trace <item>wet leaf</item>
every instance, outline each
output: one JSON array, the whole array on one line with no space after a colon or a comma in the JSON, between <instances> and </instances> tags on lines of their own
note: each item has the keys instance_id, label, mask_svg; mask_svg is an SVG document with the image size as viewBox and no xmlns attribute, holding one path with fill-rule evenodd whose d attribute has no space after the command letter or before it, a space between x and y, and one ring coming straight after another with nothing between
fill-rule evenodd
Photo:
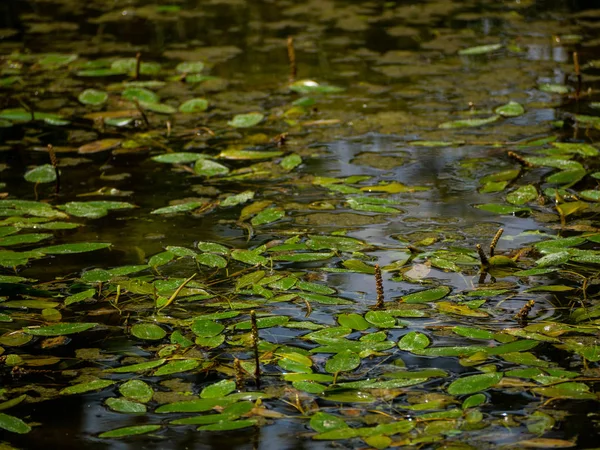
<instances>
[{"instance_id":1,"label":"wet leaf","mask_svg":"<svg viewBox=\"0 0 600 450\"><path fill-rule=\"evenodd\" d=\"M39 251L46 254L57 255L72 254L89 252L104 249L109 247L112 245L109 243L94 243L90 242L88 243L83 243L65 244L46 247L40 248Z\"/></svg>"},{"instance_id":2,"label":"wet leaf","mask_svg":"<svg viewBox=\"0 0 600 450\"><path fill-rule=\"evenodd\" d=\"M24 422L20 419L16 417L4 413L0 413L0 428L1 428L10 432L20 434L25 434L31 432L31 427Z\"/></svg>"},{"instance_id":3,"label":"wet leaf","mask_svg":"<svg viewBox=\"0 0 600 450\"><path fill-rule=\"evenodd\" d=\"M328 359L325 366L325 370L330 373L335 373L348 371L352 371L360 365L360 357L355 353L349 350L345 350L340 352Z\"/></svg>"},{"instance_id":4,"label":"wet leaf","mask_svg":"<svg viewBox=\"0 0 600 450\"><path fill-rule=\"evenodd\" d=\"M155 376L161 376L184 372L192 370L196 368L200 365L199 361L192 359L185 359L183 360L178 360L170 362L157 369L153 374Z\"/></svg>"},{"instance_id":5,"label":"wet leaf","mask_svg":"<svg viewBox=\"0 0 600 450\"><path fill-rule=\"evenodd\" d=\"M0 237L0 246L6 247L9 246L35 243L53 237L53 234L41 233L32 233L30 234L21 234L3 237Z\"/></svg>"},{"instance_id":6,"label":"wet leaf","mask_svg":"<svg viewBox=\"0 0 600 450\"><path fill-rule=\"evenodd\" d=\"M152 399L154 392L152 388L148 384L143 381L139 380L130 380L122 384L119 388L119 392L127 399L142 403L147 403Z\"/></svg>"},{"instance_id":7,"label":"wet leaf","mask_svg":"<svg viewBox=\"0 0 600 450\"><path fill-rule=\"evenodd\" d=\"M447 295L451 292L451 288L447 286L441 286L436 288L425 290L403 296L401 299L402 302L411 304L424 303L436 301L441 299Z\"/></svg>"},{"instance_id":8,"label":"wet leaf","mask_svg":"<svg viewBox=\"0 0 600 450\"><path fill-rule=\"evenodd\" d=\"M138 425L136 426L132 426L119 428L109 431L101 433L98 437L106 439L107 438L119 438L145 434L156 431L161 429L161 425Z\"/></svg>"},{"instance_id":9,"label":"wet leaf","mask_svg":"<svg viewBox=\"0 0 600 450\"><path fill-rule=\"evenodd\" d=\"M106 401L106 405L112 410L117 412L133 414L137 413L139 414L148 412L145 405L137 402L121 398L108 398Z\"/></svg>"},{"instance_id":10,"label":"wet leaf","mask_svg":"<svg viewBox=\"0 0 600 450\"><path fill-rule=\"evenodd\" d=\"M272 223L285 217L285 212L282 208L275 207L271 208L268 208L261 211L255 216L251 220L252 225L256 227L266 224Z\"/></svg>"},{"instance_id":11,"label":"wet leaf","mask_svg":"<svg viewBox=\"0 0 600 450\"><path fill-rule=\"evenodd\" d=\"M290 85L290 90L298 93L302 95L325 94L342 92L344 89L340 87L327 85L322 85L312 80L299 80Z\"/></svg>"},{"instance_id":12,"label":"wet leaf","mask_svg":"<svg viewBox=\"0 0 600 450\"><path fill-rule=\"evenodd\" d=\"M59 393L62 395L68 395L79 394L92 391L100 390L112 385L116 383L114 381L102 379L97 379L92 381L76 384L63 389Z\"/></svg>"},{"instance_id":13,"label":"wet leaf","mask_svg":"<svg viewBox=\"0 0 600 450\"><path fill-rule=\"evenodd\" d=\"M82 104L94 106L99 106L104 104L108 99L108 94L104 91L99 90L95 89L87 89L79 94L78 99Z\"/></svg>"},{"instance_id":14,"label":"wet leaf","mask_svg":"<svg viewBox=\"0 0 600 450\"><path fill-rule=\"evenodd\" d=\"M111 138L99 140L88 144L83 145L78 149L78 153L83 154L92 154L112 150L119 147L122 141L121 139Z\"/></svg>"},{"instance_id":15,"label":"wet leaf","mask_svg":"<svg viewBox=\"0 0 600 450\"><path fill-rule=\"evenodd\" d=\"M510 102L495 109L494 112L499 115L503 117L517 117L523 115L525 111L522 105L514 101L510 101Z\"/></svg>"},{"instance_id":16,"label":"wet leaf","mask_svg":"<svg viewBox=\"0 0 600 450\"><path fill-rule=\"evenodd\" d=\"M504 46L501 44L489 44L485 45L482 45L471 47L465 49L459 50L458 54L464 56L480 55L494 52L502 48Z\"/></svg>"},{"instance_id":17,"label":"wet leaf","mask_svg":"<svg viewBox=\"0 0 600 450\"><path fill-rule=\"evenodd\" d=\"M155 412L161 414L161 413L184 412L188 413L193 412L201 412L208 411L216 407L225 407L235 402L235 400L228 398L203 398L193 400L176 402L163 405L157 408Z\"/></svg>"},{"instance_id":18,"label":"wet leaf","mask_svg":"<svg viewBox=\"0 0 600 450\"><path fill-rule=\"evenodd\" d=\"M253 113L241 114L234 116L232 120L228 122L228 126L229 125L236 128L245 128L252 127L260 123L264 118L264 114L257 112L251 112Z\"/></svg>"},{"instance_id":19,"label":"wet leaf","mask_svg":"<svg viewBox=\"0 0 600 450\"><path fill-rule=\"evenodd\" d=\"M206 111L209 105L207 100L203 98L195 98L186 101L179 106L179 111L183 113L192 114Z\"/></svg>"},{"instance_id":20,"label":"wet leaf","mask_svg":"<svg viewBox=\"0 0 600 450\"><path fill-rule=\"evenodd\" d=\"M337 317L338 323L339 321L340 326L351 328L355 330L363 331L369 328L370 324L360 315L355 313L351 313L349 314L342 314Z\"/></svg>"},{"instance_id":21,"label":"wet leaf","mask_svg":"<svg viewBox=\"0 0 600 450\"><path fill-rule=\"evenodd\" d=\"M156 103L160 101L160 97L152 91L148 89L140 87L127 87L121 94L124 99L131 100L136 100L142 102Z\"/></svg>"},{"instance_id":22,"label":"wet leaf","mask_svg":"<svg viewBox=\"0 0 600 450\"><path fill-rule=\"evenodd\" d=\"M514 445L517 445L521 448L541 448L545 449L562 448L570 448L578 446L575 442L560 439L550 438L533 438L531 439L523 440L515 442L514 441Z\"/></svg>"},{"instance_id":23,"label":"wet leaf","mask_svg":"<svg viewBox=\"0 0 600 450\"><path fill-rule=\"evenodd\" d=\"M421 350L427 348L431 343L428 337L424 334L419 332L411 331L403 336L398 343L398 347L402 350L409 351Z\"/></svg>"},{"instance_id":24,"label":"wet leaf","mask_svg":"<svg viewBox=\"0 0 600 450\"><path fill-rule=\"evenodd\" d=\"M200 254L195 256L197 263L203 265L214 268L225 268L227 265L227 260L220 256L215 254L203 253L205 254Z\"/></svg>"},{"instance_id":25,"label":"wet leaf","mask_svg":"<svg viewBox=\"0 0 600 450\"><path fill-rule=\"evenodd\" d=\"M46 164L34 168L25 173L24 177L26 181L34 183L48 183L56 181L56 171L54 167L50 164Z\"/></svg>"},{"instance_id":26,"label":"wet leaf","mask_svg":"<svg viewBox=\"0 0 600 450\"><path fill-rule=\"evenodd\" d=\"M536 189L533 185L525 185L527 186L522 186L507 195L506 200L510 203L514 205L522 205L526 203L534 201L538 198L538 193Z\"/></svg>"},{"instance_id":27,"label":"wet leaf","mask_svg":"<svg viewBox=\"0 0 600 450\"><path fill-rule=\"evenodd\" d=\"M104 201L91 201L89 202L70 202L58 207L69 214L77 217L94 218L92 219L103 217L107 215L109 211L114 210L135 208L135 205L126 202Z\"/></svg>"},{"instance_id":28,"label":"wet leaf","mask_svg":"<svg viewBox=\"0 0 600 450\"><path fill-rule=\"evenodd\" d=\"M37 336L57 336L68 335L82 332L88 330L97 326L97 323L60 323L52 325L39 327L26 327L22 330L26 333Z\"/></svg>"},{"instance_id":29,"label":"wet leaf","mask_svg":"<svg viewBox=\"0 0 600 450\"><path fill-rule=\"evenodd\" d=\"M485 374L480 374L463 377L456 380L451 383L448 388L448 393L455 395L459 395L470 394L487 389L499 383L503 376L503 373L483 373Z\"/></svg>"},{"instance_id":30,"label":"wet leaf","mask_svg":"<svg viewBox=\"0 0 600 450\"><path fill-rule=\"evenodd\" d=\"M446 122L439 125L438 128L445 129L467 128L483 126L494 122L498 120L500 116L495 115L487 118L475 119L463 119Z\"/></svg>"},{"instance_id":31,"label":"wet leaf","mask_svg":"<svg viewBox=\"0 0 600 450\"><path fill-rule=\"evenodd\" d=\"M140 339L149 340L158 340L163 339L166 335L166 331L158 325L152 324L135 324L131 329L131 334L136 337Z\"/></svg>"},{"instance_id":32,"label":"wet leaf","mask_svg":"<svg viewBox=\"0 0 600 450\"><path fill-rule=\"evenodd\" d=\"M204 388L201 392L200 397L204 399L216 399L224 397L229 394L236 390L236 386L235 381L231 380L222 380L218 382Z\"/></svg>"},{"instance_id":33,"label":"wet leaf","mask_svg":"<svg viewBox=\"0 0 600 450\"><path fill-rule=\"evenodd\" d=\"M159 366L165 363L167 359L158 359L158 360L118 367L104 370L105 372L114 373L137 373L146 371Z\"/></svg>"},{"instance_id":34,"label":"wet leaf","mask_svg":"<svg viewBox=\"0 0 600 450\"><path fill-rule=\"evenodd\" d=\"M516 206L512 206L500 204L481 204L475 206L476 208L493 213L507 215L511 215L522 214L526 215L531 213L531 209Z\"/></svg>"},{"instance_id":35,"label":"wet leaf","mask_svg":"<svg viewBox=\"0 0 600 450\"><path fill-rule=\"evenodd\" d=\"M334 415L319 411L312 416L310 420L310 424L311 428L320 433L344 428L348 428L346 421L342 418Z\"/></svg>"},{"instance_id":36,"label":"wet leaf","mask_svg":"<svg viewBox=\"0 0 600 450\"><path fill-rule=\"evenodd\" d=\"M280 151L266 151L244 150L240 150L232 149L230 150L223 150L219 155L220 158L232 160L250 160L269 159L281 156L284 153Z\"/></svg>"},{"instance_id":37,"label":"wet leaf","mask_svg":"<svg viewBox=\"0 0 600 450\"><path fill-rule=\"evenodd\" d=\"M176 71L180 73L201 73L205 66L203 62L199 61L186 61L179 63L176 67Z\"/></svg>"}]
</instances>

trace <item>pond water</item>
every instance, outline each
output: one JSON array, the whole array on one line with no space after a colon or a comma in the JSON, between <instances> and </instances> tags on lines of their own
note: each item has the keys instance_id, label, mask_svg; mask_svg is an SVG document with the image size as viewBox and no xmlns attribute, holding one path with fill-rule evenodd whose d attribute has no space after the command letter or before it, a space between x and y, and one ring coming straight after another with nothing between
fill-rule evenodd
<instances>
[{"instance_id":1,"label":"pond water","mask_svg":"<svg viewBox=\"0 0 600 450\"><path fill-rule=\"evenodd\" d=\"M483 448L595 448L598 434L599 329L598 268L600 264L598 110L600 8L587 1L294 1L205 0L143 1L3 0L0 13L0 448L157 448L197 449L408 448L460 450Z\"/></svg>"}]
</instances>

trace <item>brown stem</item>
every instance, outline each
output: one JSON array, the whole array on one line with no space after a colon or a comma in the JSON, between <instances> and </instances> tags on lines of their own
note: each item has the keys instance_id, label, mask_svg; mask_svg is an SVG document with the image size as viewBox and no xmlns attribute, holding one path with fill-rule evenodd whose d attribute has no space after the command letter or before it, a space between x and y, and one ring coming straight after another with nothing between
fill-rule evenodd
<instances>
[{"instance_id":1,"label":"brown stem","mask_svg":"<svg viewBox=\"0 0 600 450\"><path fill-rule=\"evenodd\" d=\"M576 101L578 101L580 96L582 84L582 77L580 69L579 59L578 56L578 52L573 52L573 60L574 68L577 79L577 85L575 97Z\"/></svg>"},{"instance_id":2,"label":"brown stem","mask_svg":"<svg viewBox=\"0 0 600 450\"><path fill-rule=\"evenodd\" d=\"M480 258L481 264L484 267L489 267L489 261L483 250L481 245L477 243L476 247L478 254Z\"/></svg>"},{"instance_id":3,"label":"brown stem","mask_svg":"<svg viewBox=\"0 0 600 450\"><path fill-rule=\"evenodd\" d=\"M495 248L498 242L504 231L504 229L503 228L499 228L494 237L490 245L490 257L494 256Z\"/></svg>"},{"instance_id":4,"label":"brown stem","mask_svg":"<svg viewBox=\"0 0 600 450\"><path fill-rule=\"evenodd\" d=\"M257 324L255 311L251 309L250 313L251 319L251 332L255 363L255 379L256 387L260 390L260 366L258 345L259 337Z\"/></svg>"},{"instance_id":5,"label":"brown stem","mask_svg":"<svg viewBox=\"0 0 600 450\"><path fill-rule=\"evenodd\" d=\"M47 148L48 148L49 155L51 163L54 169L56 177L55 189L55 193L58 195L60 191L60 173L58 167L58 162L55 151L54 150L52 145L48 144Z\"/></svg>"},{"instance_id":6,"label":"brown stem","mask_svg":"<svg viewBox=\"0 0 600 450\"><path fill-rule=\"evenodd\" d=\"M236 389L238 390L242 390L244 385L244 376L243 371L240 360L236 358L235 357L234 362L235 377Z\"/></svg>"},{"instance_id":7,"label":"brown stem","mask_svg":"<svg viewBox=\"0 0 600 450\"><path fill-rule=\"evenodd\" d=\"M135 60L136 58L136 64L134 78L136 80L138 80L140 75L141 59L141 54L139 51L136 55Z\"/></svg>"},{"instance_id":8,"label":"brown stem","mask_svg":"<svg viewBox=\"0 0 600 450\"><path fill-rule=\"evenodd\" d=\"M383 308L384 304L384 292L382 276L380 267L377 263L375 266L375 276L377 296L376 304L376 308Z\"/></svg>"},{"instance_id":9,"label":"brown stem","mask_svg":"<svg viewBox=\"0 0 600 450\"><path fill-rule=\"evenodd\" d=\"M296 61L294 44L292 35L287 38L287 45L288 59L290 72L289 79L290 83L293 83L295 81L297 73Z\"/></svg>"}]
</instances>

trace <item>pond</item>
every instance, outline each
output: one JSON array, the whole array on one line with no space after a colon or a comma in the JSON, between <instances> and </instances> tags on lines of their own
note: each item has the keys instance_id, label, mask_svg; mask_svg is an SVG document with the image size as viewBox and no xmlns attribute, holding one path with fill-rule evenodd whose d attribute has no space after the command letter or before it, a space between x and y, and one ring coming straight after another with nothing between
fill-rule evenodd
<instances>
[{"instance_id":1,"label":"pond","mask_svg":"<svg viewBox=\"0 0 600 450\"><path fill-rule=\"evenodd\" d=\"M153 3L145 1L4 0L0 12L0 449L91 448L263 449L402 448L461 450L485 448L595 448L598 435L599 368L600 166L598 98L600 9L586 1L317 1L181 0Z\"/></svg>"}]
</instances>

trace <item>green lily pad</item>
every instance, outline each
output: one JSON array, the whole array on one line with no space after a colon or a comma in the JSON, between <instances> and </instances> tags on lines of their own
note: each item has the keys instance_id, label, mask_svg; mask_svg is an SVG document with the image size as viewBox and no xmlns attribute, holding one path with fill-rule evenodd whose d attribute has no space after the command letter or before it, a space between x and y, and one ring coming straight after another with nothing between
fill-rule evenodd
<instances>
[{"instance_id":1,"label":"green lily pad","mask_svg":"<svg viewBox=\"0 0 600 450\"><path fill-rule=\"evenodd\" d=\"M109 243L93 243L83 243L65 244L46 247L40 248L39 251L45 254L58 255L81 253L89 252L104 249L109 247L112 245Z\"/></svg>"},{"instance_id":2,"label":"green lily pad","mask_svg":"<svg viewBox=\"0 0 600 450\"><path fill-rule=\"evenodd\" d=\"M36 167L26 172L24 176L25 180L29 182L36 183L48 183L56 181L56 169L50 164L46 164L41 166Z\"/></svg>"},{"instance_id":3,"label":"green lily pad","mask_svg":"<svg viewBox=\"0 0 600 450\"><path fill-rule=\"evenodd\" d=\"M207 100L203 98L195 98L186 101L179 106L179 111L183 113L192 114L207 111L209 104Z\"/></svg>"},{"instance_id":4,"label":"green lily pad","mask_svg":"<svg viewBox=\"0 0 600 450\"><path fill-rule=\"evenodd\" d=\"M60 323L51 325L39 327L26 327L22 330L28 334L39 336L57 336L68 335L82 332L88 330L97 326L97 323Z\"/></svg>"},{"instance_id":5,"label":"green lily pad","mask_svg":"<svg viewBox=\"0 0 600 450\"><path fill-rule=\"evenodd\" d=\"M10 432L20 434L25 434L31 432L31 427L24 422L20 419L14 416L3 413L0 413L0 428L1 428Z\"/></svg>"},{"instance_id":6,"label":"green lily pad","mask_svg":"<svg viewBox=\"0 0 600 450\"><path fill-rule=\"evenodd\" d=\"M136 337L140 339L149 340L159 340L163 339L166 335L166 331L158 325L154 324L135 324L131 329L131 334Z\"/></svg>"},{"instance_id":7,"label":"green lily pad","mask_svg":"<svg viewBox=\"0 0 600 450\"><path fill-rule=\"evenodd\" d=\"M504 46L498 43L497 44L493 44L481 45L459 50L457 54L464 56L469 56L486 54L491 53L498 50Z\"/></svg>"},{"instance_id":8,"label":"green lily pad","mask_svg":"<svg viewBox=\"0 0 600 450\"><path fill-rule=\"evenodd\" d=\"M106 439L107 438L120 438L138 435L145 434L156 431L161 429L161 425L139 425L133 426L119 428L109 431L101 433L98 437Z\"/></svg>"},{"instance_id":9,"label":"green lily pad","mask_svg":"<svg viewBox=\"0 0 600 450\"><path fill-rule=\"evenodd\" d=\"M229 125L236 128L247 128L255 126L261 122L264 118L264 114L257 112L251 112L253 113L241 114L234 116L232 120L228 122L228 126Z\"/></svg>"},{"instance_id":10,"label":"green lily pad","mask_svg":"<svg viewBox=\"0 0 600 450\"><path fill-rule=\"evenodd\" d=\"M457 379L450 384L448 388L448 393L455 395L471 394L477 392L487 389L499 383L503 376L502 373L495 372L491 373L487 373L468 376Z\"/></svg>"},{"instance_id":11,"label":"green lily pad","mask_svg":"<svg viewBox=\"0 0 600 450\"><path fill-rule=\"evenodd\" d=\"M95 89L87 89L79 94L78 99L82 104L94 106L99 106L104 104L108 99L108 94L104 91L99 90Z\"/></svg>"}]
</instances>

